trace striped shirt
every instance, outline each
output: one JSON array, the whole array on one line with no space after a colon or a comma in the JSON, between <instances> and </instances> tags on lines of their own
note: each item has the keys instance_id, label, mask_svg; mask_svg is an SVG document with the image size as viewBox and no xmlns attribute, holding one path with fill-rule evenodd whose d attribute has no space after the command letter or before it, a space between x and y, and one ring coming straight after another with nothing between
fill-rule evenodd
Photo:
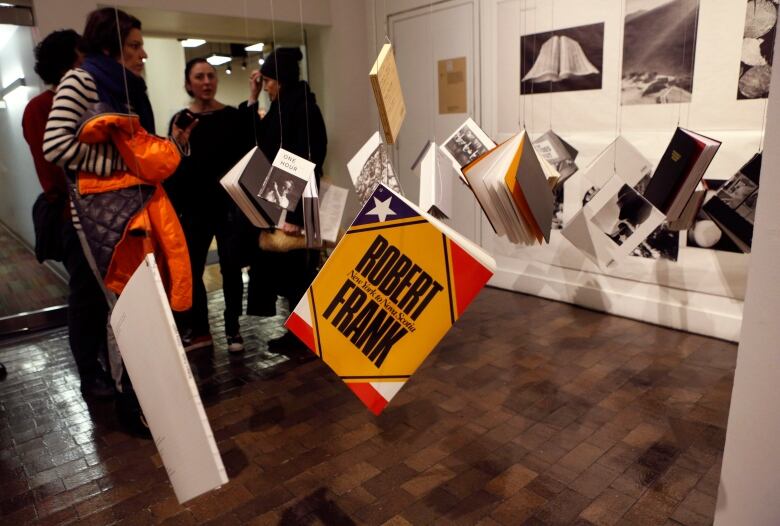
<instances>
[{"instance_id":1,"label":"striped shirt","mask_svg":"<svg viewBox=\"0 0 780 526\"><path fill-rule=\"evenodd\" d=\"M86 113L99 102L95 82L89 73L82 69L76 68L68 72L58 85L44 135L43 149L44 157L49 161L71 170L93 173L104 177L118 170L126 171L127 167L112 143L88 144L78 142L77 133Z\"/></svg>"}]
</instances>

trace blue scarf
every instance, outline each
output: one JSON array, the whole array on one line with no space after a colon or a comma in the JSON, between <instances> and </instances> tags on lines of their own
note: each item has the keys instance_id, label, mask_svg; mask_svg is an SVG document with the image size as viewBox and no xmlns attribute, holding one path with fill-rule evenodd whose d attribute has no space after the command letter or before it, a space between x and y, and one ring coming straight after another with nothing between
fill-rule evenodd
<instances>
[{"instance_id":1,"label":"blue scarf","mask_svg":"<svg viewBox=\"0 0 780 526\"><path fill-rule=\"evenodd\" d=\"M144 79L128 70L113 58L105 55L94 54L87 57L80 67L88 72L95 81L100 102L107 104L114 111L118 113L129 113L138 115L141 124L146 131L153 134L155 130L153 111L148 97ZM127 92L125 86L125 78L127 83Z\"/></svg>"}]
</instances>

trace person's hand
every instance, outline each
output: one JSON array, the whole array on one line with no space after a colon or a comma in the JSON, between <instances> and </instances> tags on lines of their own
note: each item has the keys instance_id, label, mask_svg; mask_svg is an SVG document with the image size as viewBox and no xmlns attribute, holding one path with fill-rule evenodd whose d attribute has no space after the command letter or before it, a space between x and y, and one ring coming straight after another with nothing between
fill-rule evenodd
<instances>
[{"instance_id":1,"label":"person's hand","mask_svg":"<svg viewBox=\"0 0 780 526\"><path fill-rule=\"evenodd\" d=\"M300 226L292 224L285 222L282 226L282 230L285 234L292 235L302 235L302 229Z\"/></svg>"},{"instance_id":2,"label":"person's hand","mask_svg":"<svg viewBox=\"0 0 780 526\"><path fill-rule=\"evenodd\" d=\"M249 80L250 88L249 103L252 104L257 102L260 92L262 89L262 73L258 70L254 70L250 75Z\"/></svg>"},{"instance_id":3,"label":"person's hand","mask_svg":"<svg viewBox=\"0 0 780 526\"><path fill-rule=\"evenodd\" d=\"M190 136L192 131L198 123L198 119L196 119L191 123L184 129L180 128L175 124L173 124L171 134L173 138L180 146L185 147L188 145Z\"/></svg>"}]
</instances>

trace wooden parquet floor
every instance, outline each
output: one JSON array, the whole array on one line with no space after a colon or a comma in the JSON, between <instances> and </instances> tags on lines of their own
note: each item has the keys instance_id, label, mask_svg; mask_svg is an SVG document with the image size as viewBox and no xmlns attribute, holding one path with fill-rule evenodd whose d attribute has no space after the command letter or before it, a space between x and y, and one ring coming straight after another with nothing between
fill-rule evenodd
<instances>
[{"instance_id":1,"label":"wooden parquet floor","mask_svg":"<svg viewBox=\"0 0 780 526\"><path fill-rule=\"evenodd\" d=\"M33 254L0 223L0 272L0 317L8 316L58 305L67 304L68 284L46 266L38 263Z\"/></svg>"},{"instance_id":2,"label":"wooden parquet floor","mask_svg":"<svg viewBox=\"0 0 780 526\"><path fill-rule=\"evenodd\" d=\"M0 524L249 524L320 525L379 524L687 525L711 524L714 512L736 355L735 345L510 292L486 289L380 417L372 416L334 374L311 354L269 352L265 341L280 334L283 317L241 320L248 349L242 357L228 356L221 326L221 292L209 294L216 350L189 356L230 480L226 486L183 505L177 503L152 442L129 437L117 428L110 404L86 404L81 397L64 330L3 346L0 356L10 373L0 384Z\"/></svg>"}]
</instances>

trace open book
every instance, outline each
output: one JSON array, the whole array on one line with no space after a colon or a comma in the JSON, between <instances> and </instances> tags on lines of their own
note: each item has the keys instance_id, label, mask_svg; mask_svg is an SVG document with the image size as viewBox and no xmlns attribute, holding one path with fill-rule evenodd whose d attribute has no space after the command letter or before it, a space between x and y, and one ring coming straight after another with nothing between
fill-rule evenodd
<instances>
[{"instance_id":1,"label":"open book","mask_svg":"<svg viewBox=\"0 0 780 526\"><path fill-rule=\"evenodd\" d=\"M674 221L678 219L689 201L713 158L720 146L721 142L682 128L678 127L671 140L644 192L644 197L667 216L668 221Z\"/></svg>"},{"instance_id":2,"label":"open book","mask_svg":"<svg viewBox=\"0 0 780 526\"><path fill-rule=\"evenodd\" d=\"M550 164L538 155L525 131L522 131L463 168L463 173L478 202L497 234L505 236L513 243L531 245L549 240L555 203L548 179L559 177Z\"/></svg>"},{"instance_id":3,"label":"open book","mask_svg":"<svg viewBox=\"0 0 780 526\"><path fill-rule=\"evenodd\" d=\"M470 304L495 271L495 261L481 248L381 183L375 190L287 320L285 325L330 367L374 414L379 414L397 393Z\"/></svg>"},{"instance_id":4,"label":"open book","mask_svg":"<svg viewBox=\"0 0 780 526\"><path fill-rule=\"evenodd\" d=\"M267 201L261 197L261 191L271 170L271 165L261 150L256 146L251 150L232 168L220 180L221 184L240 209L257 228L267 228L280 225L283 220L283 208L277 204Z\"/></svg>"},{"instance_id":5,"label":"open book","mask_svg":"<svg viewBox=\"0 0 780 526\"><path fill-rule=\"evenodd\" d=\"M717 224L717 225L743 252L750 253L752 246L753 227L759 188L762 154L758 153L747 163L708 201L703 206L704 213Z\"/></svg>"},{"instance_id":6,"label":"open book","mask_svg":"<svg viewBox=\"0 0 780 526\"><path fill-rule=\"evenodd\" d=\"M387 144L393 144L397 138L406 114L406 109L393 51L391 44L385 43L382 48L370 72L370 79Z\"/></svg>"},{"instance_id":7,"label":"open book","mask_svg":"<svg viewBox=\"0 0 780 526\"><path fill-rule=\"evenodd\" d=\"M583 76L600 72L588 59L577 41L567 36L554 35L543 44L533 65L526 75L522 78L522 82L529 81L536 83L560 81L575 76Z\"/></svg>"},{"instance_id":8,"label":"open book","mask_svg":"<svg viewBox=\"0 0 780 526\"><path fill-rule=\"evenodd\" d=\"M445 219L451 217L453 196L453 182L456 176L450 160L437 146L434 142L428 140L420 155L410 169L419 171L420 184L419 195L419 207L439 219Z\"/></svg>"},{"instance_id":9,"label":"open book","mask_svg":"<svg viewBox=\"0 0 780 526\"><path fill-rule=\"evenodd\" d=\"M228 482L228 478L174 322L154 256L149 253L130 279L112 311L110 321L126 368L178 501L182 503Z\"/></svg>"}]
</instances>

